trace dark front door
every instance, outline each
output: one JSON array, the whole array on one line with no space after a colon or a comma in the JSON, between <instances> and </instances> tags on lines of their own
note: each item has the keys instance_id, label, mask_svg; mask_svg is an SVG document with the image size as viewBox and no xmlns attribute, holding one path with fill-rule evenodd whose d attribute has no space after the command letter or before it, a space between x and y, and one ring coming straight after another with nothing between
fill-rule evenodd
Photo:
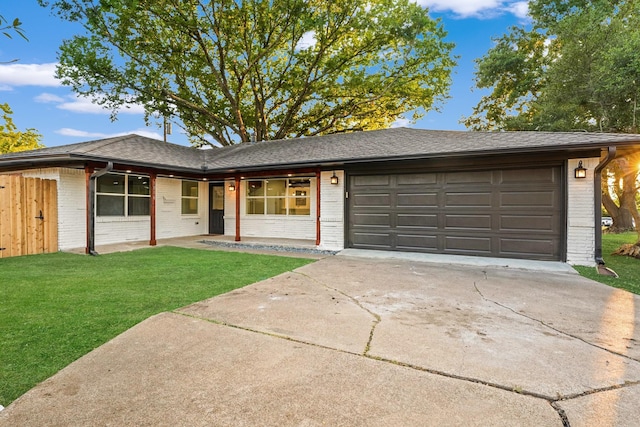
<instances>
[{"instance_id":1,"label":"dark front door","mask_svg":"<svg viewBox=\"0 0 640 427\"><path fill-rule=\"evenodd\" d=\"M224 184L220 183L211 183L209 192L210 198L209 232L209 234L224 234Z\"/></svg>"}]
</instances>

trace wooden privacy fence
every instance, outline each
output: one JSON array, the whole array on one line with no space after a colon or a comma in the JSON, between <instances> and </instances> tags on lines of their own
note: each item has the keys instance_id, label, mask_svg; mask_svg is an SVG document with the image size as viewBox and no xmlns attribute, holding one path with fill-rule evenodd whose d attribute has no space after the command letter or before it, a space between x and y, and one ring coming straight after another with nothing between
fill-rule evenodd
<instances>
[{"instance_id":1,"label":"wooden privacy fence","mask_svg":"<svg viewBox=\"0 0 640 427\"><path fill-rule=\"evenodd\" d=\"M38 178L26 178L19 175L0 175L0 258L32 254L54 252L58 250L58 236L57 189L55 180L46 180Z\"/></svg>"}]
</instances>

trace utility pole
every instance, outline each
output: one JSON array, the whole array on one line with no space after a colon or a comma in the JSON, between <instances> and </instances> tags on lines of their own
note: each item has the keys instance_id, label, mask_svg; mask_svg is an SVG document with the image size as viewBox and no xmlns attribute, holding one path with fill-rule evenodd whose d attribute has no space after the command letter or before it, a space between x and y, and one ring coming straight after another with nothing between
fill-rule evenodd
<instances>
[{"instance_id":1,"label":"utility pole","mask_svg":"<svg viewBox=\"0 0 640 427\"><path fill-rule=\"evenodd\" d=\"M169 122L166 116L164 116L163 125L164 142L166 143L167 141L167 135L171 135L172 131L172 126L171 122Z\"/></svg>"}]
</instances>

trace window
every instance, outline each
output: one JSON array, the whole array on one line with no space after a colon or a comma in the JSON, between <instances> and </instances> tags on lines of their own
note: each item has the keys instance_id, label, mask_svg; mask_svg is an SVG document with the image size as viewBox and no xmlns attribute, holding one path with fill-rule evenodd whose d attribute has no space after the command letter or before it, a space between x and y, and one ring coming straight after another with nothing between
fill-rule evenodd
<instances>
[{"instance_id":1,"label":"window","mask_svg":"<svg viewBox=\"0 0 640 427\"><path fill-rule=\"evenodd\" d=\"M148 216L150 212L150 178L147 176L123 174L107 174L98 178L96 184L96 208L97 216Z\"/></svg>"},{"instance_id":2,"label":"window","mask_svg":"<svg viewBox=\"0 0 640 427\"><path fill-rule=\"evenodd\" d=\"M309 178L292 178L288 179L277 179L251 180L247 181L246 212L249 215L298 215L309 216L311 212L310 192L311 186Z\"/></svg>"},{"instance_id":3,"label":"window","mask_svg":"<svg viewBox=\"0 0 640 427\"><path fill-rule=\"evenodd\" d=\"M198 188L199 184L195 181L182 181L182 198L181 209L182 215L189 215L198 214Z\"/></svg>"}]
</instances>

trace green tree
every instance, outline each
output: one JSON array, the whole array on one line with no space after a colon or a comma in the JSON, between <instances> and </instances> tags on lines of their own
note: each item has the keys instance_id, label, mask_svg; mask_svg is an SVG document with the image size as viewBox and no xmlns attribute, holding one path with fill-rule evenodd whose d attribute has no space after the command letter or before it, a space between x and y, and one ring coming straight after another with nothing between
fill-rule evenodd
<instances>
[{"instance_id":1,"label":"green tree","mask_svg":"<svg viewBox=\"0 0 640 427\"><path fill-rule=\"evenodd\" d=\"M520 130L621 132L638 133L640 82L640 0L532 0L529 5L532 24L530 28L518 27L511 28L509 33L497 39L494 47L476 61L476 87L491 90L488 95L483 96L471 115L463 120L471 130ZM638 160L629 157L615 160L604 174L603 191L603 204L614 220L613 230L631 229L634 217L639 233L638 242L640 246L640 219L635 201L638 190Z\"/></svg>"},{"instance_id":2,"label":"green tree","mask_svg":"<svg viewBox=\"0 0 640 427\"><path fill-rule=\"evenodd\" d=\"M430 18L427 11L409 0L227 0L219 1L197 0L56 0L50 5L63 19L82 22L87 32L66 41L61 47L57 76L77 93L92 96L115 115L126 103L133 102L146 106L147 120L158 115L179 117L193 143L226 145L253 140L268 140L386 127L407 113L414 121L446 97L450 83L450 74L455 62L451 54L453 45L444 41L446 34L440 22ZM44 7L49 1L39 0Z\"/></svg>"},{"instance_id":3,"label":"green tree","mask_svg":"<svg viewBox=\"0 0 640 427\"><path fill-rule=\"evenodd\" d=\"M42 136L34 129L27 129L24 131L19 131L11 116L13 113L8 104L0 104L0 111L2 111L2 117L4 124L0 123L0 154L30 150L44 147L40 142Z\"/></svg>"}]
</instances>

